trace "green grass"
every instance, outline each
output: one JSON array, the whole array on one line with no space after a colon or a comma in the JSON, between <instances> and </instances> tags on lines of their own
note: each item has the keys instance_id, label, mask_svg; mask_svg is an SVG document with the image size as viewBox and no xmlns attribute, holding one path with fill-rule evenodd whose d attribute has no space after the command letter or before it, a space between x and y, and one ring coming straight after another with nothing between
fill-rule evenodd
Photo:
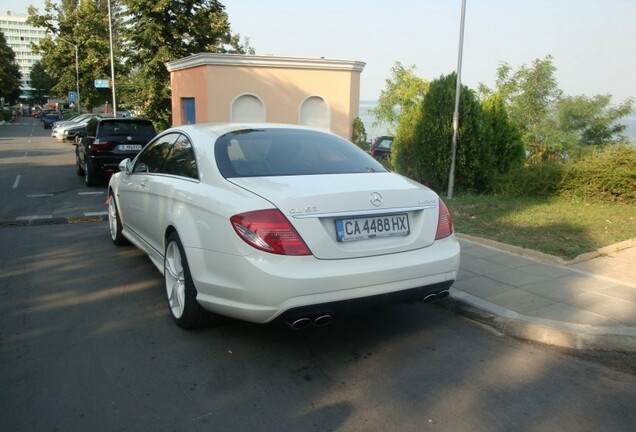
<instances>
[{"instance_id":1,"label":"green grass","mask_svg":"<svg viewBox=\"0 0 636 432\"><path fill-rule=\"evenodd\" d=\"M636 206L607 203L593 203L577 202L563 198L524 198L501 196L487 196L465 195L445 200L452 214L456 232L494 240L539 251L566 259L572 259L581 254L636 237Z\"/></svg>"}]
</instances>

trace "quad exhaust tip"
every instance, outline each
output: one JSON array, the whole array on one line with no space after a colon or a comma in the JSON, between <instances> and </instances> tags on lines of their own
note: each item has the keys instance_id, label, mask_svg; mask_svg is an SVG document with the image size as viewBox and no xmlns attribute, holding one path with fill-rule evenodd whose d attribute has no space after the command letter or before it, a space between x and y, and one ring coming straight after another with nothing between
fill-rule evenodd
<instances>
[{"instance_id":1,"label":"quad exhaust tip","mask_svg":"<svg viewBox=\"0 0 636 432\"><path fill-rule=\"evenodd\" d=\"M298 330L302 330L307 328L313 325L315 327L324 327L330 324L334 321L333 315L329 314L323 314L310 317L304 317L298 318L286 322L293 329Z\"/></svg>"}]
</instances>

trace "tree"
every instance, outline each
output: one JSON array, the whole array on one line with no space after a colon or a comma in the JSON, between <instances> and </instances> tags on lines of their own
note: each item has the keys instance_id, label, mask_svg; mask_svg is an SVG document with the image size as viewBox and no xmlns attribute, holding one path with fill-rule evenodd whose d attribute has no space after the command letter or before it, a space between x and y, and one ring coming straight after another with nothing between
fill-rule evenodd
<instances>
[{"instance_id":1,"label":"tree","mask_svg":"<svg viewBox=\"0 0 636 432\"><path fill-rule=\"evenodd\" d=\"M32 25L47 28L49 35L32 48L43 55L41 61L46 71L56 83L51 90L51 96L66 98L69 92L77 89L74 45L78 47L80 100L81 107L90 109L112 99L110 89L96 89L93 82L97 79L110 79L110 56L107 1L97 2L93 0L62 0L60 4L47 0L42 14L31 5L28 9L29 16L28 21ZM121 76L127 73L122 69L120 43L114 43L115 72ZM120 21L117 17L120 9L116 0L111 3L116 16L113 24L116 38Z\"/></svg>"},{"instance_id":2,"label":"tree","mask_svg":"<svg viewBox=\"0 0 636 432\"><path fill-rule=\"evenodd\" d=\"M353 122L352 132L352 136L351 141L359 147L366 150L368 149L367 135L366 130L364 124L360 118L356 117Z\"/></svg>"},{"instance_id":3,"label":"tree","mask_svg":"<svg viewBox=\"0 0 636 432\"><path fill-rule=\"evenodd\" d=\"M127 64L132 72L123 84L127 102L135 107L145 116L153 120L159 129L171 126L171 103L170 78L165 63L199 52L244 53L248 47L240 45L240 37L231 33L228 18L223 5L215 0L122 0L128 14L125 22L124 35L126 39Z\"/></svg>"},{"instance_id":4,"label":"tree","mask_svg":"<svg viewBox=\"0 0 636 432\"><path fill-rule=\"evenodd\" d=\"M397 61L391 69L391 77L386 80L386 86L382 91L379 98L377 107L369 111L375 117L374 126L380 126L385 123L391 130L396 130L400 122L401 116L406 115L411 111L416 109L420 103L429 87L428 82L416 76L414 71L415 67L414 65L406 67Z\"/></svg>"},{"instance_id":5,"label":"tree","mask_svg":"<svg viewBox=\"0 0 636 432\"><path fill-rule=\"evenodd\" d=\"M562 92L559 88L555 75L556 70L551 56L534 60L531 66L522 65L515 72L508 63L502 63L497 70L496 87L494 91L480 85L480 92L487 96L497 94L502 98L511 121L517 126L521 133L521 138L526 150L537 160L542 160L557 157L569 149L571 142L559 130L556 115L556 108L562 96Z\"/></svg>"},{"instance_id":6,"label":"tree","mask_svg":"<svg viewBox=\"0 0 636 432\"><path fill-rule=\"evenodd\" d=\"M634 99L628 99L617 106L610 105L612 95L597 95L590 97L581 95L564 97L558 105L558 116L560 128L566 132L574 134L577 144L584 147L591 146L604 146L617 143L626 142L627 139L623 133L627 129L625 125L617 123L618 120L630 114L633 110Z\"/></svg>"},{"instance_id":7,"label":"tree","mask_svg":"<svg viewBox=\"0 0 636 432\"><path fill-rule=\"evenodd\" d=\"M48 95L51 94L51 91L55 84L55 80L48 74L43 64L39 61L33 64L30 74L32 91L31 97L39 103L45 102Z\"/></svg>"},{"instance_id":8,"label":"tree","mask_svg":"<svg viewBox=\"0 0 636 432\"><path fill-rule=\"evenodd\" d=\"M521 135L517 127L509 121L509 118L501 96L499 95L493 95L484 101L482 105L484 110L485 120L490 128L492 152L494 159L494 167L496 174L500 175L508 173L512 169L521 165L525 158L524 146L521 140Z\"/></svg>"},{"instance_id":9,"label":"tree","mask_svg":"<svg viewBox=\"0 0 636 432\"><path fill-rule=\"evenodd\" d=\"M5 98L5 102L8 104L12 104L18 101L21 92L20 87L21 74L16 59L15 53L7 43L3 32L0 30L0 96Z\"/></svg>"},{"instance_id":10,"label":"tree","mask_svg":"<svg viewBox=\"0 0 636 432\"><path fill-rule=\"evenodd\" d=\"M456 86L456 74L452 73L431 82L430 86L416 113L409 113L400 124L396 141L393 146L398 148L396 157L401 159L396 164L433 189L438 191L445 190L447 186L450 166L453 128L452 124ZM456 158L455 187L459 190L469 190L477 192L484 192L490 190L496 172L490 127L480 103L472 90L462 85L460 100L460 114ZM406 154L402 155L406 147Z\"/></svg>"}]
</instances>

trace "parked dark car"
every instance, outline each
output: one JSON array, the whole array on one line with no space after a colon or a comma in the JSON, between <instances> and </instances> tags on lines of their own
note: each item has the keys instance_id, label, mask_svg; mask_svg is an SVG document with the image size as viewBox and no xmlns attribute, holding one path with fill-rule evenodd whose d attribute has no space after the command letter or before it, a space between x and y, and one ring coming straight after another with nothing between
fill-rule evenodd
<instances>
[{"instance_id":1,"label":"parked dark car","mask_svg":"<svg viewBox=\"0 0 636 432\"><path fill-rule=\"evenodd\" d=\"M394 138L391 136L381 136L374 139L371 145L369 152L376 160L382 160L387 159L390 155L391 147L393 143Z\"/></svg>"},{"instance_id":2,"label":"parked dark car","mask_svg":"<svg viewBox=\"0 0 636 432\"><path fill-rule=\"evenodd\" d=\"M52 128L53 123L58 122L56 121L61 121L63 118L61 114L56 112L57 113L48 113L42 117L42 121L44 129L48 129Z\"/></svg>"},{"instance_id":3,"label":"parked dark car","mask_svg":"<svg viewBox=\"0 0 636 432\"><path fill-rule=\"evenodd\" d=\"M151 121L146 119L136 118L105 118L101 116L96 116L87 123L85 131L78 134L79 138L76 145L76 167L78 175L83 175L87 186L94 186L111 174L119 170L119 163L126 158L134 158L141 150L157 133Z\"/></svg>"}]
</instances>

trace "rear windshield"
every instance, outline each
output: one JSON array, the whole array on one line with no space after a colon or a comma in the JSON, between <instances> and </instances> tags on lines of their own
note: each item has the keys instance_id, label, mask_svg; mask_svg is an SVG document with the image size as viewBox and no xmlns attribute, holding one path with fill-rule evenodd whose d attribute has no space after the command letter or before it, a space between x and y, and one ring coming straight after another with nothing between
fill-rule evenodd
<instances>
[{"instance_id":1,"label":"rear windshield","mask_svg":"<svg viewBox=\"0 0 636 432\"><path fill-rule=\"evenodd\" d=\"M147 121L106 121L101 123L99 134L103 136L131 135L142 136L153 136L157 134L151 122Z\"/></svg>"},{"instance_id":2,"label":"rear windshield","mask_svg":"<svg viewBox=\"0 0 636 432\"><path fill-rule=\"evenodd\" d=\"M381 172L386 172L385 168L365 152L353 144L334 135L313 131L290 129L249 129L226 134L217 140L215 150L217 164L222 175L227 178L238 177L283 176Z\"/></svg>"}]
</instances>

